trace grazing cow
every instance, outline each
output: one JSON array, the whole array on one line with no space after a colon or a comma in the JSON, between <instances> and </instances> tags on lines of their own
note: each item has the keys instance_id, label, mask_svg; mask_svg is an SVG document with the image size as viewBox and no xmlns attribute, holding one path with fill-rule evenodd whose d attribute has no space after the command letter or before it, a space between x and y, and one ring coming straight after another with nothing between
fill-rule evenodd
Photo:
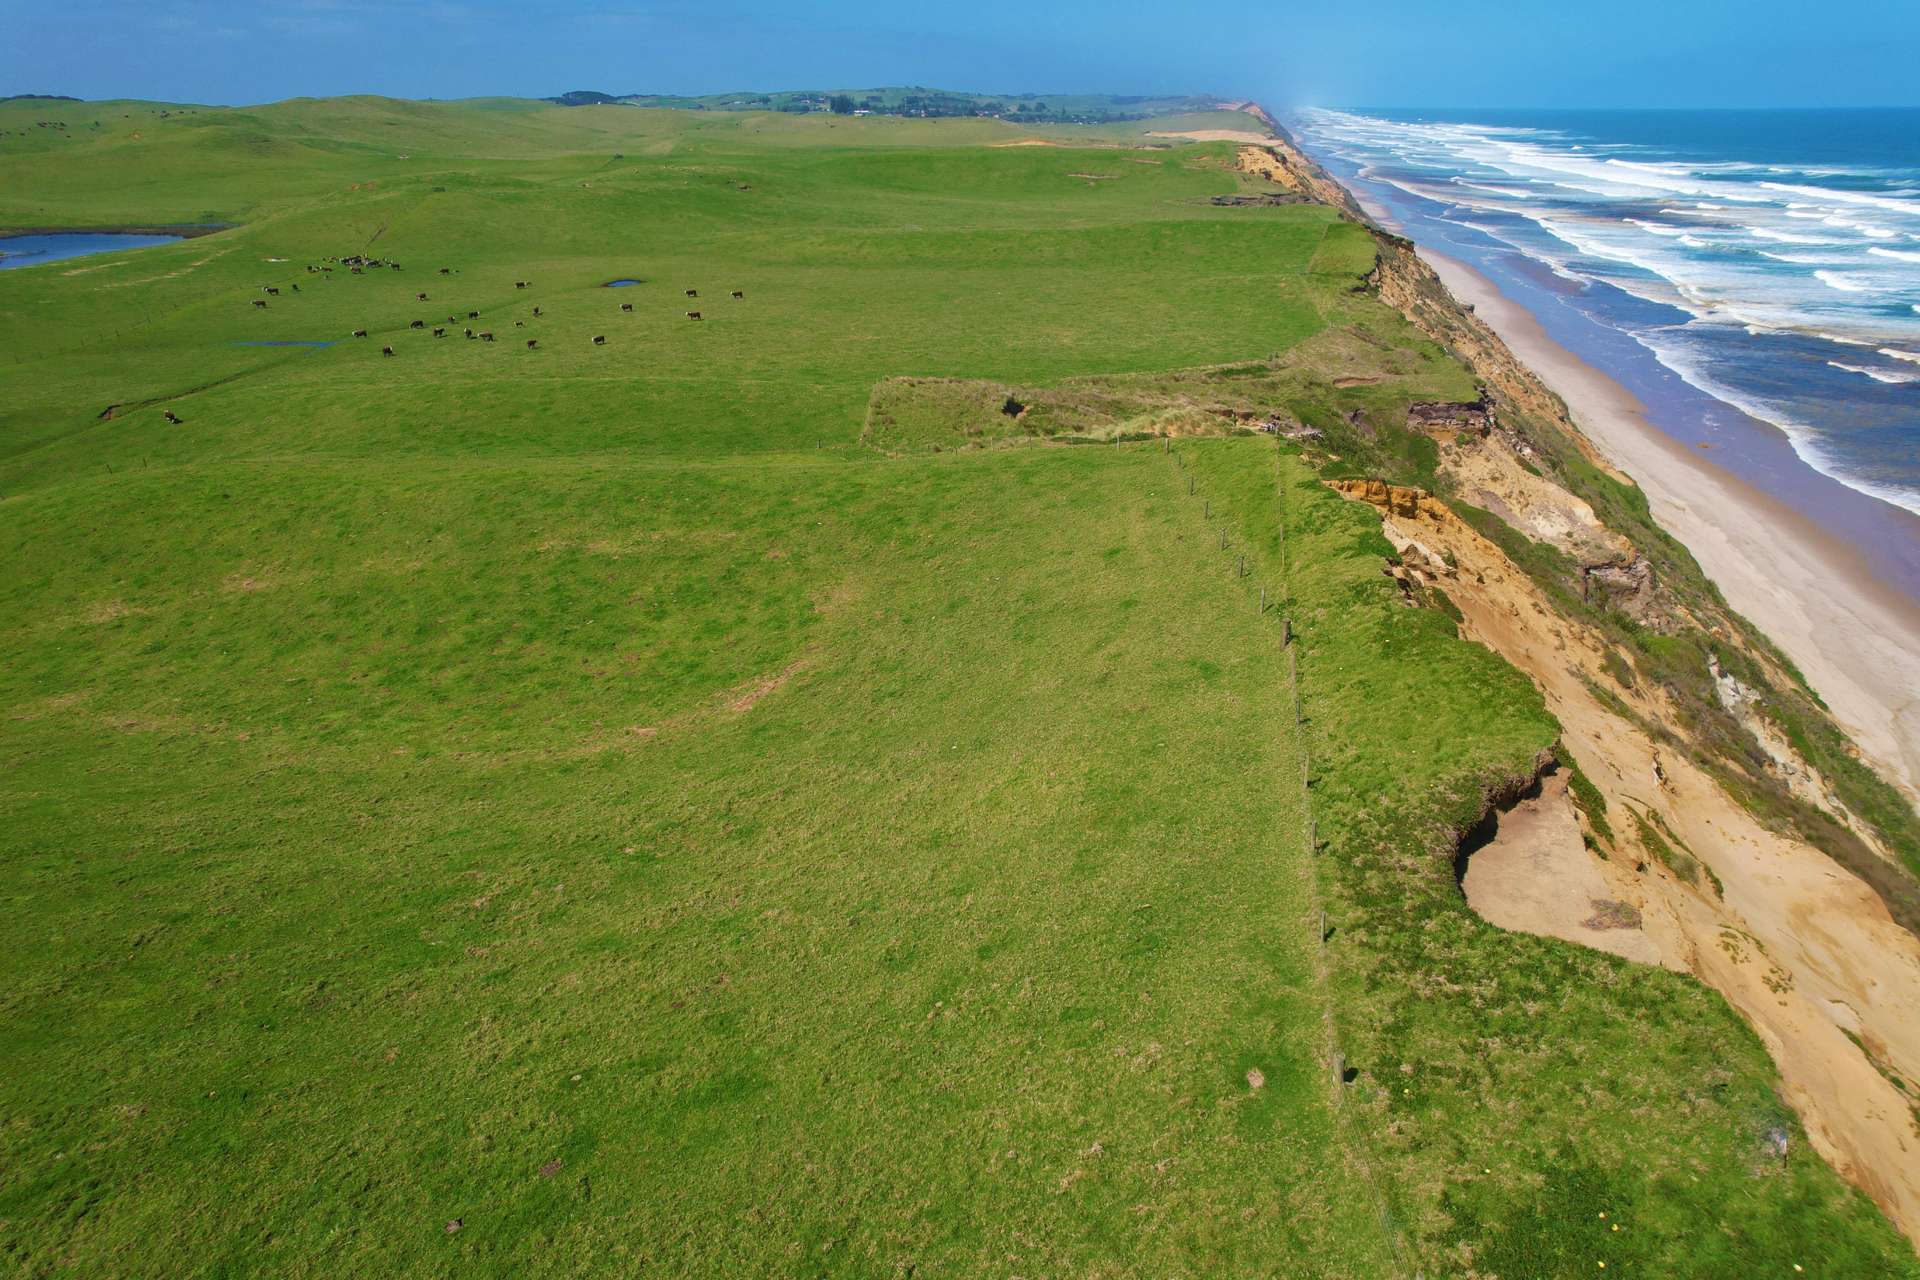
<instances>
[{"instance_id":1,"label":"grazing cow","mask_svg":"<svg viewBox=\"0 0 1920 1280\"><path fill-rule=\"evenodd\" d=\"M410 327L411 328L416 330L425 328L426 326L423 320L417 319L411 322Z\"/></svg>"},{"instance_id":2,"label":"grazing cow","mask_svg":"<svg viewBox=\"0 0 1920 1280\"><path fill-rule=\"evenodd\" d=\"M685 292L685 296L691 298L698 297L698 291L695 289L687 289Z\"/></svg>"},{"instance_id":3,"label":"grazing cow","mask_svg":"<svg viewBox=\"0 0 1920 1280\"><path fill-rule=\"evenodd\" d=\"M690 311L686 313L687 318L698 321L702 319L701 313L698 311Z\"/></svg>"},{"instance_id":4,"label":"grazing cow","mask_svg":"<svg viewBox=\"0 0 1920 1280\"><path fill-rule=\"evenodd\" d=\"M356 338L366 338L368 334L366 329L356 329L352 331L352 336Z\"/></svg>"},{"instance_id":5,"label":"grazing cow","mask_svg":"<svg viewBox=\"0 0 1920 1280\"><path fill-rule=\"evenodd\" d=\"M525 321L516 320L514 323L516 327L525 327Z\"/></svg>"},{"instance_id":6,"label":"grazing cow","mask_svg":"<svg viewBox=\"0 0 1920 1280\"><path fill-rule=\"evenodd\" d=\"M475 332L471 327L467 327L464 332L464 337L470 340L475 338Z\"/></svg>"},{"instance_id":7,"label":"grazing cow","mask_svg":"<svg viewBox=\"0 0 1920 1280\"><path fill-rule=\"evenodd\" d=\"M446 332L445 328L436 326L433 330L433 336L437 338L444 337Z\"/></svg>"},{"instance_id":8,"label":"grazing cow","mask_svg":"<svg viewBox=\"0 0 1920 1280\"><path fill-rule=\"evenodd\" d=\"M631 313L634 309L633 304L629 303L621 304L620 310L624 313Z\"/></svg>"},{"instance_id":9,"label":"grazing cow","mask_svg":"<svg viewBox=\"0 0 1920 1280\"><path fill-rule=\"evenodd\" d=\"M479 336L483 341L491 343L495 340L492 331L482 331Z\"/></svg>"},{"instance_id":10,"label":"grazing cow","mask_svg":"<svg viewBox=\"0 0 1920 1280\"><path fill-rule=\"evenodd\" d=\"M734 299L744 299L744 292L740 290L735 290L731 292L731 297Z\"/></svg>"},{"instance_id":11,"label":"grazing cow","mask_svg":"<svg viewBox=\"0 0 1920 1280\"><path fill-rule=\"evenodd\" d=\"M606 338L602 335L595 335L592 340L594 345L606 345Z\"/></svg>"},{"instance_id":12,"label":"grazing cow","mask_svg":"<svg viewBox=\"0 0 1920 1280\"><path fill-rule=\"evenodd\" d=\"M383 346L382 352L384 357L391 357L395 355L394 349L389 345L387 346Z\"/></svg>"},{"instance_id":13,"label":"grazing cow","mask_svg":"<svg viewBox=\"0 0 1920 1280\"><path fill-rule=\"evenodd\" d=\"M526 342L526 348L530 350L537 348L538 339L528 339Z\"/></svg>"},{"instance_id":14,"label":"grazing cow","mask_svg":"<svg viewBox=\"0 0 1920 1280\"><path fill-rule=\"evenodd\" d=\"M265 300L253 300L253 306L258 309L263 309L267 308L268 304Z\"/></svg>"},{"instance_id":15,"label":"grazing cow","mask_svg":"<svg viewBox=\"0 0 1920 1280\"><path fill-rule=\"evenodd\" d=\"M428 300L428 295L424 292L417 293L417 300L423 301Z\"/></svg>"},{"instance_id":16,"label":"grazing cow","mask_svg":"<svg viewBox=\"0 0 1920 1280\"><path fill-rule=\"evenodd\" d=\"M524 289L530 286L528 281L515 281L515 289Z\"/></svg>"},{"instance_id":17,"label":"grazing cow","mask_svg":"<svg viewBox=\"0 0 1920 1280\"><path fill-rule=\"evenodd\" d=\"M300 292L300 287L297 283L291 285L292 292Z\"/></svg>"},{"instance_id":18,"label":"grazing cow","mask_svg":"<svg viewBox=\"0 0 1920 1280\"><path fill-rule=\"evenodd\" d=\"M480 314L477 310L470 310L467 314L467 318L471 320L479 318Z\"/></svg>"},{"instance_id":19,"label":"grazing cow","mask_svg":"<svg viewBox=\"0 0 1920 1280\"><path fill-rule=\"evenodd\" d=\"M542 316L542 309L538 306L534 306L532 314L536 317Z\"/></svg>"},{"instance_id":20,"label":"grazing cow","mask_svg":"<svg viewBox=\"0 0 1920 1280\"><path fill-rule=\"evenodd\" d=\"M180 418L171 409L163 410L163 416L167 422L178 425L184 421Z\"/></svg>"},{"instance_id":21,"label":"grazing cow","mask_svg":"<svg viewBox=\"0 0 1920 1280\"><path fill-rule=\"evenodd\" d=\"M438 270L438 274L444 276L451 274L451 268L443 267Z\"/></svg>"},{"instance_id":22,"label":"grazing cow","mask_svg":"<svg viewBox=\"0 0 1920 1280\"><path fill-rule=\"evenodd\" d=\"M280 290L276 287L269 286L265 288L265 292L271 296L279 296Z\"/></svg>"}]
</instances>

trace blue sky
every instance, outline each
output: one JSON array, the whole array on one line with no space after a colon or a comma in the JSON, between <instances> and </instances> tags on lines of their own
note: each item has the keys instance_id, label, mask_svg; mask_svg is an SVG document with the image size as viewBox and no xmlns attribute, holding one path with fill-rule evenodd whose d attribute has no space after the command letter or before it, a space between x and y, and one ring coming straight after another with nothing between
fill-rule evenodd
<instances>
[{"instance_id":1,"label":"blue sky","mask_svg":"<svg viewBox=\"0 0 1920 1280\"><path fill-rule=\"evenodd\" d=\"M448 97L501 93L540 96L575 88L682 93L909 83L997 92L1213 92L1254 96L1271 105L1484 107L1920 105L1920 0L1430 0L1117 3L990 0L931 6L907 0L628 2L621 0L178 0L0 0L0 93L40 92L238 103L353 92Z\"/></svg>"}]
</instances>

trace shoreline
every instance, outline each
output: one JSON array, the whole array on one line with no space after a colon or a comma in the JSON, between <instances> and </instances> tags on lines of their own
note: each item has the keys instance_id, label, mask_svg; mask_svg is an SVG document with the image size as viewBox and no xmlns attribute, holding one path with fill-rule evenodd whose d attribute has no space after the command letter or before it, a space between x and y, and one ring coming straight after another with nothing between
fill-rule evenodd
<instances>
[{"instance_id":1,"label":"shoreline","mask_svg":"<svg viewBox=\"0 0 1920 1280\"><path fill-rule=\"evenodd\" d=\"M1821 527L1804 514L1675 441L1647 419L1645 406L1621 384L1551 338L1536 318L1472 266L1420 245L1417 250L1455 297L1473 310L1568 407L1571 417L1599 450L1641 487L1659 524L1687 547L1730 604L1789 656L1867 757L1916 807L1920 807L1920 603L1878 579L1861 549Z\"/></svg>"},{"instance_id":2,"label":"shoreline","mask_svg":"<svg viewBox=\"0 0 1920 1280\"><path fill-rule=\"evenodd\" d=\"M161 235L188 239L206 236L230 229L238 224L129 224L115 225L28 227L12 227L0 228L0 240L34 236L71 235Z\"/></svg>"}]
</instances>

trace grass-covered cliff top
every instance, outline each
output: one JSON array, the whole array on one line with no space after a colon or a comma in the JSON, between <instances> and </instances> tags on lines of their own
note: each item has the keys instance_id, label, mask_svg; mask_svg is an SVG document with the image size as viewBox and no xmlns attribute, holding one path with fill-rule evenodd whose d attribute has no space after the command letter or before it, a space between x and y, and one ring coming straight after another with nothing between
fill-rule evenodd
<instances>
[{"instance_id":1,"label":"grass-covered cliff top","mask_svg":"<svg viewBox=\"0 0 1920 1280\"><path fill-rule=\"evenodd\" d=\"M978 441L936 404L901 442L871 436L875 398L904 378L1051 390L1062 414L1088 384L1174 391L1236 367L1344 409L1315 353L1366 346L1384 372L1352 394L1378 416L1471 385L1465 371L1369 292L1363 239L1323 205L1215 206L1212 196L1265 191L1217 147L1054 130L1046 147L1008 123L344 100L230 111L95 103L0 104L0 222L21 226L237 222L216 236L0 274L0 930L0 1240L22 1274L1331 1274L1779 1274L1795 1259L1833 1274L1910 1274L1912 1251L1807 1148L1753 1034L1692 980L1482 924L1451 885L1452 835L1553 746L1555 727L1526 679L1395 594L1376 523L1270 438Z\"/></svg>"}]
</instances>

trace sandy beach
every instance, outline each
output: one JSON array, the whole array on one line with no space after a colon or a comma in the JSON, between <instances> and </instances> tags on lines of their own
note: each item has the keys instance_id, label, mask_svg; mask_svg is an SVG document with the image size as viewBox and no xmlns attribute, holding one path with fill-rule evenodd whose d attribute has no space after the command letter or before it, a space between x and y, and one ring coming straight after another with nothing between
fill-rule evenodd
<instances>
[{"instance_id":1,"label":"sandy beach","mask_svg":"<svg viewBox=\"0 0 1920 1280\"><path fill-rule=\"evenodd\" d=\"M1639 401L1611 378L1552 340L1527 310L1505 298L1489 280L1465 264L1422 248L1419 254L1549 387L1566 401L1576 423L1612 462L1640 483L1659 522L1689 548L1729 602L1785 650L1880 772L1920 807L1920 603L1877 580L1857 549L1653 427Z\"/></svg>"}]
</instances>

